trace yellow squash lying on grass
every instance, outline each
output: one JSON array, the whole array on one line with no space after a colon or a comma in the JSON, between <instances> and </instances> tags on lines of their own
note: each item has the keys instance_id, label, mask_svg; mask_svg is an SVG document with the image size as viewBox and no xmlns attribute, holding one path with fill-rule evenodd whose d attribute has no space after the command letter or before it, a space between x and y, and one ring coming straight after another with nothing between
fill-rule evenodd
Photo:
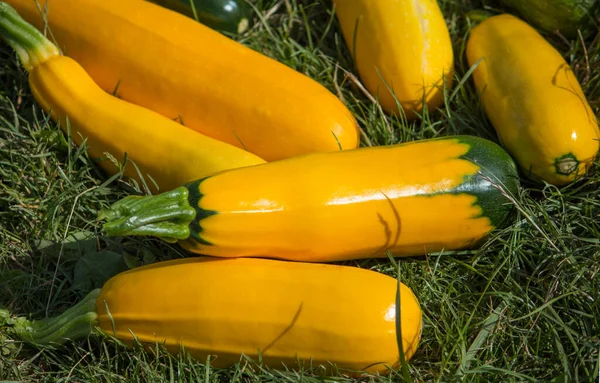
<instances>
[{"instance_id":1,"label":"yellow squash lying on grass","mask_svg":"<svg viewBox=\"0 0 600 383\"><path fill-rule=\"evenodd\" d=\"M504 193L516 194L519 182L515 164L504 150L492 142L473 136L454 136L395 145L307 155L250 167L224 171L190 183L158 196L128 196L98 214L107 221L103 226L107 235L154 235L169 241L179 241L183 247L191 252L222 257L261 256L300 261L323 262L387 256L387 249L394 255L419 255L434 251L459 249L476 245L493 230L507 222L513 205Z\"/></svg>"},{"instance_id":2,"label":"yellow squash lying on grass","mask_svg":"<svg viewBox=\"0 0 600 383\"><path fill-rule=\"evenodd\" d=\"M216 356L211 363L215 367L227 367L241 360L243 354L274 368L304 369L323 365L330 374L333 370L332 365L349 375L359 375L361 371L385 374L411 358L417 349L421 335L422 315L417 299L409 288L388 276L369 270L346 266L301 263L259 259L190 258L151 264L116 275L99 290L93 291L80 303L54 319L30 323L22 318L16 328L18 336L35 344L42 345L86 336L95 324L102 332L114 336L129 345L136 339L152 350L157 342L173 353L180 352L182 344L189 355L204 363L209 356Z\"/></svg>"},{"instance_id":3,"label":"yellow squash lying on grass","mask_svg":"<svg viewBox=\"0 0 600 383\"><path fill-rule=\"evenodd\" d=\"M466 50L469 66L481 60L473 73L475 84L480 92L484 108L502 143L525 173L532 178L558 185L569 183L579 176L585 174L597 155L600 147L600 133L597 120L574 73L558 51L527 23L511 15L505 14L488 18L471 31Z\"/></svg>"},{"instance_id":4,"label":"yellow squash lying on grass","mask_svg":"<svg viewBox=\"0 0 600 383\"><path fill-rule=\"evenodd\" d=\"M186 16L146 1L129 0L7 0L23 17L41 30L45 30L45 17L53 37L62 51L81 65L101 88L110 93L116 92L120 98L156 111L171 119L179 120L186 126L201 133L247 150L268 161L284 158L305 153L357 148L359 141L357 125L351 113L335 95L314 80L211 29ZM40 14L40 8L47 11L43 18Z\"/></svg>"},{"instance_id":5,"label":"yellow squash lying on grass","mask_svg":"<svg viewBox=\"0 0 600 383\"><path fill-rule=\"evenodd\" d=\"M398 108L394 95L396 96L408 118L414 118L422 111L424 103L431 111L444 104L443 89L452 87L453 78L453 49L448 29L442 13L436 0L334 0L335 10L346 42L353 56L360 78L370 93L377 98L385 111L398 114Z\"/></svg>"},{"instance_id":6,"label":"yellow squash lying on grass","mask_svg":"<svg viewBox=\"0 0 600 383\"><path fill-rule=\"evenodd\" d=\"M39 32L24 20L6 3L0 3L0 36L4 37L18 53L22 63L28 72L32 94L45 111L51 112L52 118L60 123L60 127L78 144L86 143L89 156L110 174L115 174L121 169L105 157L107 152L119 161L123 161L125 154L132 163L126 165L124 174L141 182L140 173L150 189L155 192L154 182L161 190L169 190L186 182L222 170L264 163L264 160L244 150L193 131L155 112L119 99L101 90L76 61L60 54L56 46L51 43Z\"/></svg>"}]
</instances>

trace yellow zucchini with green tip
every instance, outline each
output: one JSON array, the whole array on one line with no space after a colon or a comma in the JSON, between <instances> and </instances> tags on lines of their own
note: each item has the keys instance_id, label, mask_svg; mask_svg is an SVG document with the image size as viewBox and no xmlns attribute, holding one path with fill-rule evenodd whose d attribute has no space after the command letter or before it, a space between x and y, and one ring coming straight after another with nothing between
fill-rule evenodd
<instances>
[{"instance_id":1,"label":"yellow zucchini with green tip","mask_svg":"<svg viewBox=\"0 0 600 383\"><path fill-rule=\"evenodd\" d=\"M412 358L419 344L422 328L422 313L416 297L407 286L384 274L356 267L243 258L233 259L203 258L198 257L156 263L126 271L111 278L101 289L93 291L79 303L56 318L30 322L21 317L15 328L20 338L37 345L46 345L84 337L95 328L130 345L136 340L152 351L158 343L174 354L180 352L183 346L188 354L204 364L210 356L212 367L228 367L242 360L243 355L272 368L293 370L321 367L318 372L333 373L337 367L344 374L359 376L364 372L386 374Z\"/></svg>"},{"instance_id":2,"label":"yellow zucchini with green tip","mask_svg":"<svg viewBox=\"0 0 600 383\"><path fill-rule=\"evenodd\" d=\"M473 78L480 95L485 112L496 130L502 143L526 175L533 179L557 185L564 185L585 174L596 158L600 147L600 133L597 120L575 75L561 54L532 27L515 16L504 14L488 18L472 29L467 45L466 52L469 65L478 64L473 73Z\"/></svg>"},{"instance_id":3,"label":"yellow zucchini with green tip","mask_svg":"<svg viewBox=\"0 0 600 383\"><path fill-rule=\"evenodd\" d=\"M425 254L429 252L467 248L478 244L497 228L508 222L513 205L504 193L516 194L519 182L515 164L505 151L493 142L473 136L454 136L389 146L364 148L330 153L312 154L245 168L220 172L156 196L129 196L100 212L99 217L108 221L102 226L108 235L154 235L168 241L177 241L190 252L222 257L246 257L263 256L299 261L324 262L363 258L387 257L387 251L396 256Z\"/></svg>"}]
</instances>

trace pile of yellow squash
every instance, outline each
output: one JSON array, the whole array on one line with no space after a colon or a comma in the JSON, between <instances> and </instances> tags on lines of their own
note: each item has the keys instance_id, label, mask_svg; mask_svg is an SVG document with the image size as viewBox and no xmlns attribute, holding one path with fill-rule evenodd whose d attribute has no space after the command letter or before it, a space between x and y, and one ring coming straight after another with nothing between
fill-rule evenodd
<instances>
[{"instance_id":1,"label":"pile of yellow squash","mask_svg":"<svg viewBox=\"0 0 600 383\"><path fill-rule=\"evenodd\" d=\"M86 143L88 154L109 174L122 173L151 195L127 197L99 213L107 235L153 235L205 256L147 265L115 276L56 321L37 321L17 329L20 336L36 344L58 342L90 332L93 326L130 344L137 340L150 347L157 341L174 353L183 347L201 362L214 355L214 366L227 368L246 354L274 368L301 368L310 362L354 376L367 372L385 374L414 356L421 336L422 314L416 297L407 286L386 275L355 267L327 264L334 261L408 255L475 247L498 228L511 222L512 196L518 192L519 175L561 186L584 176L598 154L600 138L597 121L574 74L560 54L533 28L517 17L506 14L489 17L471 30L465 52L487 116L495 128L502 146L474 136L453 136L371 148L360 148L359 128L352 113L337 96L316 81L177 12L143 0L7 0L0 3L0 34L16 51L29 75L31 91L39 104L77 144ZM454 78L454 51L445 19L436 0L333 0L333 8L363 85L386 113L413 120L444 106Z\"/></svg>"}]
</instances>

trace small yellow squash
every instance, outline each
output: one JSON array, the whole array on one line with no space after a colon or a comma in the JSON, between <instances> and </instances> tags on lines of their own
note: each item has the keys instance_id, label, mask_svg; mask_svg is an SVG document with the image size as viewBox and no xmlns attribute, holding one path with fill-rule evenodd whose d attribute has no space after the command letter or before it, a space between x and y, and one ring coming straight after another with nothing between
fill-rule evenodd
<instances>
[{"instance_id":1,"label":"small yellow squash","mask_svg":"<svg viewBox=\"0 0 600 383\"><path fill-rule=\"evenodd\" d=\"M360 77L369 92L376 97L384 109L390 113L398 113L398 108L394 95L400 103L408 118L414 118L422 111L424 102L429 110L434 109L444 104L443 87L452 87L453 65L453 49L448 29L442 13L436 0L334 0L335 10L346 42L353 56Z\"/></svg>"},{"instance_id":2,"label":"small yellow squash","mask_svg":"<svg viewBox=\"0 0 600 383\"><path fill-rule=\"evenodd\" d=\"M468 41L466 55L471 66L481 60L473 73L474 82L481 95L483 106L502 143L526 175L534 179L557 185L567 184L579 176L585 174L597 155L600 147L600 133L597 120L575 75L560 53L533 28L523 21L509 14L503 14L488 18L472 30Z\"/></svg>"}]
</instances>

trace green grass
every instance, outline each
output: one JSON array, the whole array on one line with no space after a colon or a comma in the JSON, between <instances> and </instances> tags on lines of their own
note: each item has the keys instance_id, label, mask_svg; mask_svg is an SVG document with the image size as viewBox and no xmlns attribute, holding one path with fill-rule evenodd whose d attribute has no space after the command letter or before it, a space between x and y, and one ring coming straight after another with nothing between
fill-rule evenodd
<instances>
[{"instance_id":1,"label":"green grass","mask_svg":"<svg viewBox=\"0 0 600 383\"><path fill-rule=\"evenodd\" d=\"M497 232L478 249L397 260L398 268L385 259L346 263L397 276L415 292L423 308L425 323L421 346L408 367L408 372L363 380L377 382L595 382L600 376L600 176L597 164L586 178L562 188L523 181L523 187L515 199L518 208L514 224ZM186 255L180 248L149 238L105 238L95 217L99 209L138 188L117 177L109 178L91 164L83 149L69 143L33 100L24 70L17 64L15 53L5 44L0 44L0 304L16 314L38 319L61 312L112 275L125 268ZM410 123L384 115L362 90L328 1L254 0L262 19L239 41L315 79L342 98L358 119L363 131L363 145L383 145L443 135L474 134L497 141L496 136L481 107L468 70L463 48L470 25L465 13L492 4L488 1L441 0L455 47L457 87L448 93L446 109L426 113L423 120ZM158 349L158 357L140 349L128 349L113 340L96 337L69 343L63 347L38 349L16 340L6 326L0 328L0 380L26 382L179 382L216 381L255 382L323 382L313 371L275 371L260 366L250 370L251 362L245 360L230 369L216 370L181 356L170 356ZM583 41L569 40L547 34L548 39L560 50L576 73L596 114L600 108L600 33ZM349 378L335 377L328 381L351 382Z\"/></svg>"}]
</instances>

